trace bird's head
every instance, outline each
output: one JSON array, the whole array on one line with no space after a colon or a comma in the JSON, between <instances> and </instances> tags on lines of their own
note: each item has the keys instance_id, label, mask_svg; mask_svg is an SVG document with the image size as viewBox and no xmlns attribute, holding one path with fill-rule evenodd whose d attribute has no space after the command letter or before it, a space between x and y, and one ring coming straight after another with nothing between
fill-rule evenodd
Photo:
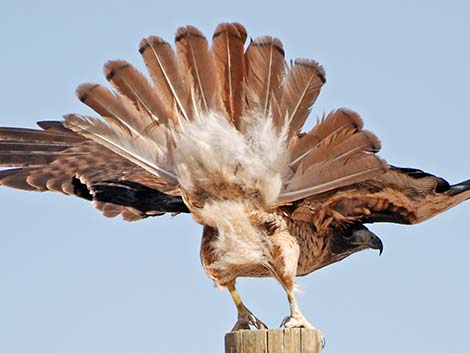
<instances>
[{"instance_id":1,"label":"bird's head","mask_svg":"<svg viewBox=\"0 0 470 353\"><path fill-rule=\"evenodd\" d=\"M379 237L377 236L361 223L348 224L346 227L335 228L331 230L330 252L334 260L333 262L338 261L356 252L369 248L379 250L379 255L382 254L383 248L383 244Z\"/></svg>"}]
</instances>

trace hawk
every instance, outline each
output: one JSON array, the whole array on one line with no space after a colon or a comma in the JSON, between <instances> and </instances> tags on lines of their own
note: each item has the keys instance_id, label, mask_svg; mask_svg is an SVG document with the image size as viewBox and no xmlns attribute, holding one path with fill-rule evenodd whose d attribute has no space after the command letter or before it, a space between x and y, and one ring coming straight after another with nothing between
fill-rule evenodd
<instances>
[{"instance_id":1,"label":"hawk","mask_svg":"<svg viewBox=\"0 0 470 353\"><path fill-rule=\"evenodd\" d=\"M313 327L303 316L294 296L295 279L368 248L383 251L382 241L364 225L379 222L414 224L430 218L470 198L470 180L453 185L441 178L417 169L391 166L377 155L381 147L379 139L371 132L363 129L363 121L357 113L344 108L327 113L309 132L303 132L302 128L325 81L325 69L313 60L299 59L287 64L281 40L267 36L253 39L246 46L247 32L239 23L221 23L216 29L210 46L205 36L193 25L177 29L175 40L176 51L163 38L151 36L142 40L139 49L150 75L150 80L127 62L121 60L109 61L104 65L104 73L114 90L97 83L84 83L77 88L77 97L101 117L67 114L62 121L38 121L39 129L0 127L0 184L29 191L56 191L88 200L107 217L121 215L127 222L168 213L191 213L194 220L204 226L200 254L204 269L217 286L228 289L237 308L238 317L233 329L266 328L265 324L244 305L236 289L236 278L241 277L274 277L285 289L291 312L283 321L284 327Z\"/></svg>"}]
</instances>

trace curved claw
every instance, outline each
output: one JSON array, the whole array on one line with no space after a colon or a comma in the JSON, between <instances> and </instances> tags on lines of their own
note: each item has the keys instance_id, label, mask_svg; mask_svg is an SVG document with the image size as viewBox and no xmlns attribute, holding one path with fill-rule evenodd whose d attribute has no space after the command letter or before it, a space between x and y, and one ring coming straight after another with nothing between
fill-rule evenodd
<instances>
[{"instance_id":1,"label":"curved claw","mask_svg":"<svg viewBox=\"0 0 470 353\"><path fill-rule=\"evenodd\" d=\"M232 333L233 331L244 330L251 330L251 327L254 327L256 329L268 329L267 325L265 324L255 316L251 313L249 313L246 315L240 316L232 329Z\"/></svg>"},{"instance_id":2,"label":"curved claw","mask_svg":"<svg viewBox=\"0 0 470 353\"><path fill-rule=\"evenodd\" d=\"M244 320L238 319L231 331L234 332L234 331L245 330L250 330L250 327L249 322Z\"/></svg>"},{"instance_id":3,"label":"curved claw","mask_svg":"<svg viewBox=\"0 0 470 353\"><path fill-rule=\"evenodd\" d=\"M302 328L311 329L319 332L320 334L322 349L326 346L326 340L322 333L312 325L302 316L286 316L281 323L280 327L289 328Z\"/></svg>"},{"instance_id":4,"label":"curved claw","mask_svg":"<svg viewBox=\"0 0 470 353\"><path fill-rule=\"evenodd\" d=\"M316 330L316 328L312 325L302 316L286 316L281 323L281 327L288 328L303 328Z\"/></svg>"},{"instance_id":5,"label":"curved claw","mask_svg":"<svg viewBox=\"0 0 470 353\"><path fill-rule=\"evenodd\" d=\"M326 345L326 339L322 333L321 335L321 341L322 347L321 346L322 350Z\"/></svg>"},{"instance_id":6,"label":"curved claw","mask_svg":"<svg viewBox=\"0 0 470 353\"><path fill-rule=\"evenodd\" d=\"M268 329L267 325L262 322L262 321L257 318L252 314L250 314L248 318L249 318L250 324L256 328L257 329Z\"/></svg>"}]
</instances>

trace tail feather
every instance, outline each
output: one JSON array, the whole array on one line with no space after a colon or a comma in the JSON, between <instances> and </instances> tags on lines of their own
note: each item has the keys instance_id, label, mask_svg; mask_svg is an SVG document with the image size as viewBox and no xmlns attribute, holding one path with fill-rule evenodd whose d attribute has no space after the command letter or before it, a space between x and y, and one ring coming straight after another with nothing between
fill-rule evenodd
<instances>
[{"instance_id":1,"label":"tail feather","mask_svg":"<svg viewBox=\"0 0 470 353\"><path fill-rule=\"evenodd\" d=\"M282 82L284 74L284 52L282 44L279 39L270 37L260 37L251 42L246 51L245 57L246 67L246 73L247 105L248 111L254 111L259 110L266 117L271 110L274 116L273 119L278 128L283 125L278 110L272 108L272 100L279 102Z\"/></svg>"},{"instance_id":2,"label":"tail feather","mask_svg":"<svg viewBox=\"0 0 470 353\"><path fill-rule=\"evenodd\" d=\"M376 136L370 132L362 130L362 119L355 113L342 109L333 112L323 119L307 134L303 136L291 146L291 160L289 164L293 171L288 177L279 200L285 202L290 202L300 198L307 197L327 191L367 180L385 173L387 169L386 163L374 154L380 150L380 142Z\"/></svg>"},{"instance_id":3,"label":"tail feather","mask_svg":"<svg viewBox=\"0 0 470 353\"><path fill-rule=\"evenodd\" d=\"M319 94L322 86L326 81L325 76L325 72L322 66L312 60L298 59L289 70L283 87L282 98L280 105L280 113L286 115L293 135L298 133L304 124L310 112L311 108Z\"/></svg>"},{"instance_id":4,"label":"tail feather","mask_svg":"<svg viewBox=\"0 0 470 353\"><path fill-rule=\"evenodd\" d=\"M124 96L117 94L98 84L90 83L86 83L79 86L76 93L78 98L84 103L101 115L109 124L112 124L124 131L131 137L139 136L149 125L155 122L144 118L148 116L139 113L134 107L126 103Z\"/></svg>"},{"instance_id":5,"label":"tail feather","mask_svg":"<svg viewBox=\"0 0 470 353\"><path fill-rule=\"evenodd\" d=\"M162 100L165 106L171 108L176 107L177 112L173 119L174 121L178 121L178 115L180 115L185 119L189 121L192 115L190 103L190 90L188 86L188 82L182 76L179 69L176 56L170 45L160 37L151 36L141 41L139 50L148 69L154 83L160 94Z\"/></svg>"},{"instance_id":6,"label":"tail feather","mask_svg":"<svg viewBox=\"0 0 470 353\"><path fill-rule=\"evenodd\" d=\"M213 42L212 51L218 77L218 90L222 96L222 100L226 111L230 119L236 127L240 126L240 119L244 104L244 99L243 95L244 91L245 62L244 49L244 45L247 35L246 29L241 25L237 23L223 23L218 25L213 36Z\"/></svg>"},{"instance_id":7,"label":"tail feather","mask_svg":"<svg viewBox=\"0 0 470 353\"><path fill-rule=\"evenodd\" d=\"M304 171L300 166L294 175L289 181L286 188L280 195L278 201L281 203L288 203L300 199L364 181L379 176L387 171L387 163L372 154L366 154L358 152L351 156L345 155L335 159L320 162L312 164Z\"/></svg>"},{"instance_id":8,"label":"tail feather","mask_svg":"<svg viewBox=\"0 0 470 353\"><path fill-rule=\"evenodd\" d=\"M115 61L109 61L104 68L104 73L106 77L121 94L129 99L147 122L149 125L153 122L158 123L167 123L171 118L170 113L163 104L156 92L143 75L130 64L120 59Z\"/></svg>"},{"instance_id":9,"label":"tail feather","mask_svg":"<svg viewBox=\"0 0 470 353\"><path fill-rule=\"evenodd\" d=\"M183 76L191 79L194 97L193 99L203 112L207 112L211 110L218 110L222 107L217 92L215 67L209 49L207 40L203 34L196 28L192 26L181 27L177 30L175 39L181 72Z\"/></svg>"}]
</instances>

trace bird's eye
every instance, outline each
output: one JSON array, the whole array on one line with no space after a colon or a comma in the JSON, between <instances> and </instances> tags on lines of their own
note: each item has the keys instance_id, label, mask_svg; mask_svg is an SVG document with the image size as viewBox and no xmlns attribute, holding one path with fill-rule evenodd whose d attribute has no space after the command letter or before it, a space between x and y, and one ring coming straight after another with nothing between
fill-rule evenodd
<instances>
[{"instance_id":1,"label":"bird's eye","mask_svg":"<svg viewBox=\"0 0 470 353\"><path fill-rule=\"evenodd\" d=\"M350 238L352 236L353 232L353 227L348 227L342 231L342 235L347 238Z\"/></svg>"},{"instance_id":2,"label":"bird's eye","mask_svg":"<svg viewBox=\"0 0 470 353\"><path fill-rule=\"evenodd\" d=\"M353 234L355 231L359 230L362 226L362 224L360 223L350 223L352 224L348 224L346 228L342 229L342 235L346 238L350 238Z\"/></svg>"}]
</instances>

